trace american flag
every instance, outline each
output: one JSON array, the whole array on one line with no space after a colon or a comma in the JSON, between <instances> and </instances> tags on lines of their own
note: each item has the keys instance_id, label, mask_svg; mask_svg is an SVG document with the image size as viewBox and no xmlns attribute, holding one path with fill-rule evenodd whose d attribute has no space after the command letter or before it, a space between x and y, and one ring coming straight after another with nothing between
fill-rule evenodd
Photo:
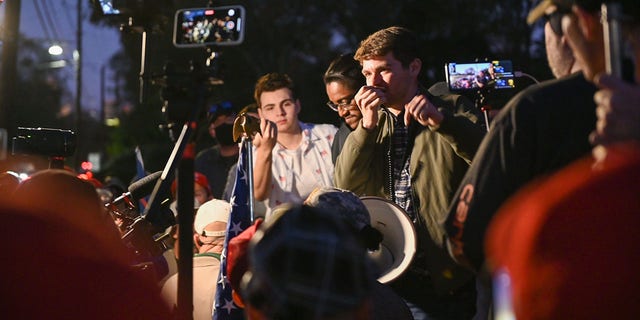
<instances>
[{"instance_id":1,"label":"american flag","mask_svg":"<svg viewBox=\"0 0 640 320\"><path fill-rule=\"evenodd\" d=\"M214 300L214 304L212 320L240 319L244 319L244 311L233 302L232 295L232 290L228 279L226 270L227 262L227 249L230 240L239 234L251 225L251 220L249 204L249 187L247 170L248 162L247 157L251 147L251 140L243 140L236 170L236 177L230 202L231 204L231 209L223 251L221 256L220 271L217 283L216 296Z\"/></svg>"}]
</instances>

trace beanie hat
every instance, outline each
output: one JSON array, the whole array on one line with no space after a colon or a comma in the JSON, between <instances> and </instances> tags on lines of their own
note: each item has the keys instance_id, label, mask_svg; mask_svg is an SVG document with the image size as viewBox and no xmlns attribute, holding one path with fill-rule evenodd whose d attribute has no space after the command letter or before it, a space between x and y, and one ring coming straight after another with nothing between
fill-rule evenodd
<instances>
[{"instance_id":1,"label":"beanie hat","mask_svg":"<svg viewBox=\"0 0 640 320\"><path fill-rule=\"evenodd\" d=\"M288 319L314 319L338 315L355 309L369 296L375 279L372 263L357 239L355 230L332 212L303 205L291 207L278 217L270 219L263 223L252 239L249 247L250 269L244 276L241 287L244 300L269 318Z\"/></svg>"},{"instance_id":2,"label":"beanie hat","mask_svg":"<svg viewBox=\"0 0 640 320\"><path fill-rule=\"evenodd\" d=\"M350 191L331 187L315 188L307 198L304 203L310 206L322 209L328 211L333 211L344 218L358 230L360 230L364 227L370 225L370 216L368 211L364 204L357 195Z\"/></svg>"}]
</instances>

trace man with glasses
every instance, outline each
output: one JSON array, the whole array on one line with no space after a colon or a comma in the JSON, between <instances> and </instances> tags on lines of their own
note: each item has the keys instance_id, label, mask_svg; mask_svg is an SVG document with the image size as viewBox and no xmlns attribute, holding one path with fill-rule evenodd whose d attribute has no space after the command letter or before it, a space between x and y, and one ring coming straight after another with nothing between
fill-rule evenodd
<instances>
[{"instance_id":1,"label":"man with glasses","mask_svg":"<svg viewBox=\"0 0 640 320\"><path fill-rule=\"evenodd\" d=\"M287 74L270 73L261 77L255 85L254 98L258 107L261 133L254 136L254 195L256 200L265 202L267 208L266 219L269 219L272 208L284 203L301 203L316 187L330 187L334 185L334 167L331 157L331 148L337 128L333 125L304 123L297 119L302 106L296 94L294 84Z\"/></svg>"},{"instance_id":2,"label":"man with glasses","mask_svg":"<svg viewBox=\"0 0 640 320\"><path fill-rule=\"evenodd\" d=\"M355 94L360 88L366 84L365 79L361 72L361 67L358 61L353 58L353 53L347 53L340 56L333 60L326 71L323 78L327 95L329 99L327 106L338 113L343 120L334 140L332 147L332 160L335 164L337 157L340 152L349 133L357 127L362 117L362 114L354 100Z\"/></svg>"}]
</instances>

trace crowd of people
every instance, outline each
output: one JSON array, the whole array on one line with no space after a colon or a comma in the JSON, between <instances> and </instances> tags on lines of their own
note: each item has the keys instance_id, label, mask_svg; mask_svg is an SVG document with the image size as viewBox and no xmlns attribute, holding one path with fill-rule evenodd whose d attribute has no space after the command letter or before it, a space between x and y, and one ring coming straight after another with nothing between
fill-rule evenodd
<instances>
[{"instance_id":1,"label":"crowd of people","mask_svg":"<svg viewBox=\"0 0 640 320\"><path fill-rule=\"evenodd\" d=\"M541 0L529 14L528 24L543 19L547 59L555 78L530 86L512 98L485 127L481 112L466 96L429 89L418 79L423 67L416 34L402 26L383 28L363 39L356 51L340 55L331 62L322 78L330 107L341 120L340 126L302 122L298 117L302 104L293 79L281 72L266 73L255 81L254 104L241 110L228 101L209 108L209 132L218 143L195 156L193 229L184 231L172 226L148 239L159 247L141 259L139 248L125 240L127 216L112 213L113 200L126 191L62 169L46 169L23 178L10 171L0 174L0 210L5 218L2 235L11 259L1 267L5 276L3 311L11 318L35 318L174 319L179 316L178 284L179 234L193 236L193 319L211 319L216 310L214 299L218 282L229 283L234 293L226 308L243 310L246 319L633 319L640 311L634 294L640 283L638 260L640 193L640 8L635 0L620 0L622 33L636 67L624 72L636 76L632 80L607 73L607 44L600 12L602 0ZM415 255L400 276L388 282L379 282L382 272L372 256L380 253L384 239L395 235L380 233L372 219L373 213L361 199L366 196L387 200L408 217L415 232ZM232 190L241 149L234 137L234 120L245 113L256 118L260 131L249 138L253 162L253 195L261 207L253 225L229 234L235 199ZM170 214L178 217L176 182L170 196ZM402 259L399 252L391 252L391 259ZM219 279L223 265L228 277ZM140 206L125 198L131 209Z\"/></svg>"}]
</instances>

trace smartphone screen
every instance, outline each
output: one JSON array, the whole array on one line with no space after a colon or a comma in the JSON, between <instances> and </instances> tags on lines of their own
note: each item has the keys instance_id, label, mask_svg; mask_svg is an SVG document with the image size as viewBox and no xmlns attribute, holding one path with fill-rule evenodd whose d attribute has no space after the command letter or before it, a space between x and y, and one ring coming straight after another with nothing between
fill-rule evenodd
<instances>
[{"instance_id":1,"label":"smartphone screen","mask_svg":"<svg viewBox=\"0 0 640 320\"><path fill-rule=\"evenodd\" d=\"M512 64L510 60L494 60L490 61L465 63L457 63L453 62L445 64L445 73L448 86L451 91L460 91L486 89L494 88L497 89L509 89L515 87L514 77Z\"/></svg>"},{"instance_id":2,"label":"smartphone screen","mask_svg":"<svg viewBox=\"0 0 640 320\"><path fill-rule=\"evenodd\" d=\"M203 8L180 9L176 13L174 24L174 34L173 41L175 46L180 47L200 47L212 45L221 46L237 45L243 42L244 34L244 24L245 10L243 6L238 5L230 6Z\"/></svg>"}]
</instances>

